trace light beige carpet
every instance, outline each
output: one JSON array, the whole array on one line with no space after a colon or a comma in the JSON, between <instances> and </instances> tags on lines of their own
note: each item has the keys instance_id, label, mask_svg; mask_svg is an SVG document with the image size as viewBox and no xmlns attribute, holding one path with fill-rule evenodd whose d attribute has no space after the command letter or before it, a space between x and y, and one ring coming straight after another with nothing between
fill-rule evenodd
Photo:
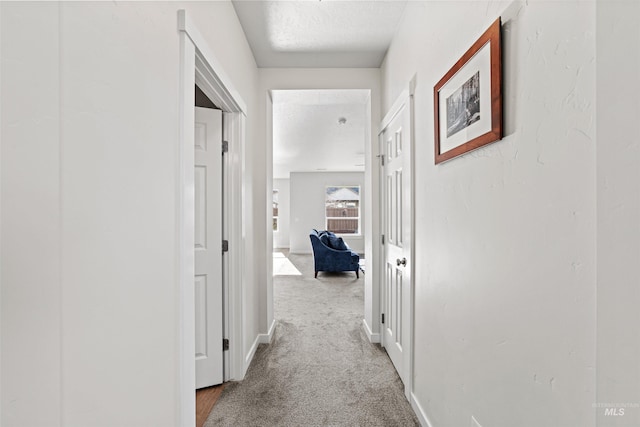
<instances>
[{"instance_id":1,"label":"light beige carpet","mask_svg":"<svg viewBox=\"0 0 640 427\"><path fill-rule=\"evenodd\" d=\"M303 276L274 276L274 313L277 323L271 345L260 345L244 380L240 382L228 384L205 424L206 427L223 426L418 426L418 421L404 396L402 384L385 352L380 346L369 343L362 328L364 278L356 279L355 273L319 273L318 279L313 279L313 258L309 255L289 255L289 259Z\"/></svg>"}]
</instances>

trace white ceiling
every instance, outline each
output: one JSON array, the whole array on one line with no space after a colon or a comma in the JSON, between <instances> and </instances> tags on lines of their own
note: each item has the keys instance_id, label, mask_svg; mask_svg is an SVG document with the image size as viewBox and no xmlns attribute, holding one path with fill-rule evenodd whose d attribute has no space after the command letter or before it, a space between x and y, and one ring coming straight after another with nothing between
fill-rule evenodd
<instances>
[{"instance_id":1,"label":"white ceiling","mask_svg":"<svg viewBox=\"0 0 640 427\"><path fill-rule=\"evenodd\" d=\"M289 172L316 171L364 171L366 109L369 96L369 90L278 90L272 92L273 106L273 178L289 178ZM347 118L346 123L342 125L337 122L342 117Z\"/></svg>"},{"instance_id":2,"label":"white ceiling","mask_svg":"<svg viewBox=\"0 0 640 427\"><path fill-rule=\"evenodd\" d=\"M382 60L395 33L406 4L406 0L377 1L312 0L304 1L271 1L233 0L233 5L254 55L258 67L380 67Z\"/></svg>"}]
</instances>

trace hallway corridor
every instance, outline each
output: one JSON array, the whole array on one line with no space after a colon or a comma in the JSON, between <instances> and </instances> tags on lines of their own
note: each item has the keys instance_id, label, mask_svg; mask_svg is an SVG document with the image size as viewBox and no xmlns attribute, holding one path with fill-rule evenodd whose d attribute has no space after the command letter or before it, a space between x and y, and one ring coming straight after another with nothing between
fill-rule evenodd
<instances>
[{"instance_id":1,"label":"hallway corridor","mask_svg":"<svg viewBox=\"0 0 640 427\"><path fill-rule=\"evenodd\" d=\"M309 255L288 255L289 259L302 274L274 276L274 313L277 325L271 345L260 345L245 378L242 382L228 384L205 424L209 427L220 426L409 426L420 425L403 393L403 386L384 350L377 345L370 344L362 328L364 278L357 279L353 273L320 273L317 280L313 278L313 257Z\"/></svg>"}]
</instances>

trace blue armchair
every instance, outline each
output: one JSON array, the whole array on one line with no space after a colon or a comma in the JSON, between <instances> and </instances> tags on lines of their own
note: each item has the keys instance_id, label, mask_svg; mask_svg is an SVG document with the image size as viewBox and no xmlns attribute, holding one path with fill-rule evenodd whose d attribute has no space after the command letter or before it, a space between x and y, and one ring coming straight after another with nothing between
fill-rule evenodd
<instances>
[{"instance_id":1,"label":"blue armchair","mask_svg":"<svg viewBox=\"0 0 640 427\"><path fill-rule=\"evenodd\" d=\"M319 271L333 272L352 271L356 272L356 277L359 278L359 255L348 247L341 237L337 237L334 233L326 231L317 232L314 228L310 234L310 238L314 256L315 272L316 279Z\"/></svg>"}]
</instances>

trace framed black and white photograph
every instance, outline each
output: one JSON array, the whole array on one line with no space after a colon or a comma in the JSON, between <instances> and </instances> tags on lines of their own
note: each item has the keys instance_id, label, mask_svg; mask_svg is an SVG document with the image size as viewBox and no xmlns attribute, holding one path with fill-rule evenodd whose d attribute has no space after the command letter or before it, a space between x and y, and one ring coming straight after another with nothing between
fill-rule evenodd
<instances>
[{"instance_id":1,"label":"framed black and white photograph","mask_svg":"<svg viewBox=\"0 0 640 427\"><path fill-rule=\"evenodd\" d=\"M435 165L473 150L502 138L502 95L500 17L499 17L434 87Z\"/></svg>"}]
</instances>

